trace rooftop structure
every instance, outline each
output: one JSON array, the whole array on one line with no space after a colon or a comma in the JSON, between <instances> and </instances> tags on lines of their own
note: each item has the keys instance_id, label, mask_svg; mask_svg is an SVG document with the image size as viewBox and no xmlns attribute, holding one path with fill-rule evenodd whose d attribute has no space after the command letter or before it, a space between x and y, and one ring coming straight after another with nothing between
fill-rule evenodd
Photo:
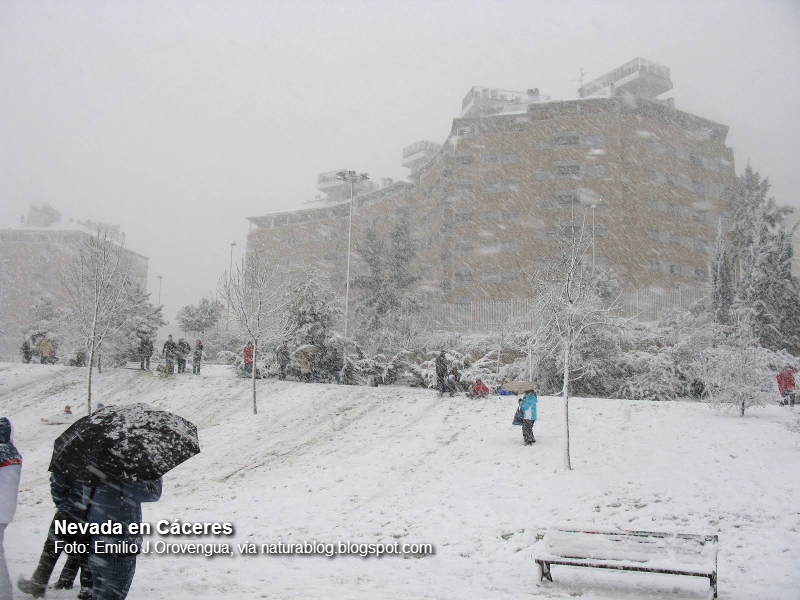
<instances>
[{"instance_id":1,"label":"rooftop structure","mask_svg":"<svg viewBox=\"0 0 800 600\"><path fill-rule=\"evenodd\" d=\"M580 87L578 93L580 98L592 96L611 96L618 95L621 91L628 92L634 96L652 100L673 88L669 68L642 58L636 58L595 79Z\"/></svg>"}]
</instances>

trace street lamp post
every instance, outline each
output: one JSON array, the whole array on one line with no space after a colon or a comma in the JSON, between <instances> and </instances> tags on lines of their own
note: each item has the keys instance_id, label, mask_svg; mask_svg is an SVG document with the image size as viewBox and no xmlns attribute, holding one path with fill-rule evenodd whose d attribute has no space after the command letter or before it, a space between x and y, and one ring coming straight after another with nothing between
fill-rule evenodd
<instances>
[{"instance_id":1,"label":"street lamp post","mask_svg":"<svg viewBox=\"0 0 800 600\"><path fill-rule=\"evenodd\" d=\"M161 299L162 279L162 275L157 275L157 277L159 281L158 303L159 306L161 306Z\"/></svg>"},{"instance_id":2,"label":"street lamp post","mask_svg":"<svg viewBox=\"0 0 800 600\"><path fill-rule=\"evenodd\" d=\"M354 171L340 171L335 176L338 180L350 182L350 207L349 216L348 239L346 285L345 311L344 320L344 337L347 338L348 332L349 291L350 275L351 253L353 213L353 207L354 183L359 181L368 180L369 177L367 173L358 174Z\"/></svg>"},{"instance_id":3,"label":"street lamp post","mask_svg":"<svg viewBox=\"0 0 800 600\"><path fill-rule=\"evenodd\" d=\"M235 241L230 244L231 248L230 249L230 262L228 274L228 284L230 288L230 283L232 268L232 259L233 249L236 245ZM229 329L230 313L230 294L227 294L228 298L227 314L226 321L226 333Z\"/></svg>"},{"instance_id":4,"label":"street lamp post","mask_svg":"<svg viewBox=\"0 0 800 600\"><path fill-rule=\"evenodd\" d=\"M595 266L595 208L602 202L602 198L599 198L596 203L591 204L592 214L592 269L594 272Z\"/></svg>"}]
</instances>

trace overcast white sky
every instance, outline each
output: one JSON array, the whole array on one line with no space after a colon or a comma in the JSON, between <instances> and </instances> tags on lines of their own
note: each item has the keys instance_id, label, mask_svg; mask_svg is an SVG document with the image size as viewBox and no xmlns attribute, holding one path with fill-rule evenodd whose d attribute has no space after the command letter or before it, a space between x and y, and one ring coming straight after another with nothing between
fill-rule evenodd
<instances>
[{"instance_id":1,"label":"overcast white sky","mask_svg":"<svg viewBox=\"0 0 800 600\"><path fill-rule=\"evenodd\" d=\"M800 79L800 3L793 1L490 1L272 1L218 0L56 1L0 0L0 222L16 222L32 200L49 202L65 216L119 223L127 234L127 247L150 257L149 291L158 292L157 274L163 275L162 299L169 319L184 304L198 302L228 266L231 241L238 243L233 259L239 258L248 227L245 217L294 208L315 195L316 173L342 167L369 172L373 178L406 176L399 164L402 147L424 138L443 142L470 86L480 84L523 90L534 87L556 99L575 97L581 67L593 78L639 55L671 67L676 107L731 126L727 144L734 148L737 172L748 162L771 179L778 202L800 207L798 158Z\"/></svg>"}]
</instances>

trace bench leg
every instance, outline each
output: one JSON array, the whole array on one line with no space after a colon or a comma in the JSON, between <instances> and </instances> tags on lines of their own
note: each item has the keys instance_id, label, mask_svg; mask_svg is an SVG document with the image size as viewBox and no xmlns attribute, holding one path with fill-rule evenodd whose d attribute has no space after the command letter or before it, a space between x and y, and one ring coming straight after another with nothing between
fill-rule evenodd
<instances>
[{"instance_id":1,"label":"bench leg","mask_svg":"<svg viewBox=\"0 0 800 600\"><path fill-rule=\"evenodd\" d=\"M540 578L540 582L547 578L551 583L553 580L550 571L550 564L547 562L539 560L536 560L538 567Z\"/></svg>"},{"instance_id":2,"label":"bench leg","mask_svg":"<svg viewBox=\"0 0 800 600\"><path fill-rule=\"evenodd\" d=\"M710 583L710 585L712 589L712 599L716 600L718 596L717 581L717 577L716 572L709 577Z\"/></svg>"}]
</instances>

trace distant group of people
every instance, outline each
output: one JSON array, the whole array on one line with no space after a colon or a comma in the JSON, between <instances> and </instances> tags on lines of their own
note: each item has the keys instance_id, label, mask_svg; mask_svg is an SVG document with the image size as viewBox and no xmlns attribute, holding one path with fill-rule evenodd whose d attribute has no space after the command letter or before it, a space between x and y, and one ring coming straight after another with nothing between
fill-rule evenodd
<instances>
[{"instance_id":1,"label":"distant group of people","mask_svg":"<svg viewBox=\"0 0 800 600\"><path fill-rule=\"evenodd\" d=\"M55 509L37 566L29 579L21 575L16 584L20 591L35 598L44 598L50 578L64 546L55 542L85 544L88 553L68 555L55 585L55 589L72 589L76 578L80 572L78 600L125 600L134 577L137 555L125 553L109 553L97 554L93 552L95 542L141 546L142 537L129 534L129 524L142 522L141 503L158 501L162 491L162 481L107 482L90 486L80 483L60 474L50 473L50 490ZM10 600L14 594L3 547L4 532L15 516L22 464L22 457L13 443L13 431L8 417L0 417L0 600ZM109 521L122 524L123 536L96 536L77 534L56 534L55 521L78 525L86 523L102 524Z\"/></svg>"},{"instance_id":2,"label":"distant group of people","mask_svg":"<svg viewBox=\"0 0 800 600\"><path fill-rule=\"evenodd\" d=\"M435 361L435 370L437 378L437 388L440 397L447 393L452 397L461 390L461 374L455 366L449 368L445 351L441 350ZM490 389L483 383L481 379L477 379L467 390L467 396L471 398L486 398L490 393Z\"/></svg>"},{"instance_id":3,"label":"distant group of people","mask_svg":"<svg viewBox=\"0 0 800 600\"><path fill-rule=\"evenodd\" d=\"M192 356L193 374L200 374L201 363L204 355L203 352L204 347L202 340L197 339L193 350L191 346L182 336L177 343L173 340L173 336L170 334L162 349L162 355L165 360L165 374L168 375L174 373L177 362L177 373L185 373L187 360L190 355Z\"/></svg>"}]
</instances>

